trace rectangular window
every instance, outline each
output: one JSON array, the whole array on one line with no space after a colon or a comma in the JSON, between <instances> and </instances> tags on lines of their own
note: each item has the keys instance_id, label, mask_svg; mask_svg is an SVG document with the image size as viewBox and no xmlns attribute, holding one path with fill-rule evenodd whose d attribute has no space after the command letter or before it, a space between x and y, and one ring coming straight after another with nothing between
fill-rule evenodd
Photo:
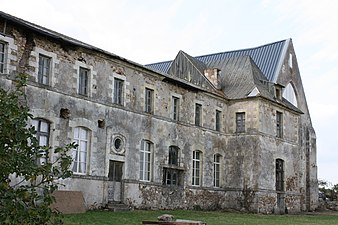
<instances>
[{"instance_id":1,"label":"rectangular window","mask_svg":"<svg viewBox=\"0 0 338 225\"><path fill-rule=\"evenodd\" d=\"M74 128L74 141L78 146L75 150L74 148L72 153L73 163L73 167L72 169L74 173L85 174L87 170L86 165L87 167L87 155L89 147L89 131L85 128L81 127L78 127Z\"/></svg>"},{"instance_id":2,"label":"rectangular window","mask_svg":"<svg viewBox=\"0 0 338 225\"><path fill-rule=\"evenodd\" d=\"M168 163L169 165L173 165L178 166L178 154L179 148L176 146L170 146L169 149L169 154Z\"/></svg>"},{"instance_id":3,"label":"rectangular window","mask_svg":"<svg viewBox=\"0 0 338 225\"><path fill-rule=\"evenodd\" d=\"M240 113L236 113L236 131L237 133L241 133L245 132L245 113L243 112L238 112Z\"/></svg>"},{"instance_id":4,"label":"rectangular window","mask_svg":"<svg viewBox=\"0 0 338 225\"><path fill-rule=\"evenodd\" d=\"M202 105L197 103L195 105L195 125L197 126L201 126L202 116Z\"/></svg>"},{"instance_id":5,"label":"rectangular window","mask_svg":"<svg viewBox=\"0 0 338 225\"><path fill-rule=\"evenodd\" d=\"M198 186L200 185L201 173L200 174L201 168L201 152L199 151L193 151L193 158L192 175L192 185L194 186Z\"/></svg>"},{"instance_id":6,"label":"rectangular window","mask_svg":"<svg viewBox=\"0 0 338 225\"><path fill-rule=\"evenodd\" d=\"M151 179L151 167L152 161L151 157L152 147L152 143L148 141L142 141L140 153L140 180L143 181L150 181Z\"/></svg>"},{"instance_id":7,"label":"rectangular window","mask_svg":"<svg viewBox=\"0 0 338 225\"><path fill-rule=\"evenodd\" d=\"M217 110L216 110L215 125L215 127L216 131L220 131L221 127L221 111Z\"/></svg>"},{"instance_id":8,"label":"rectangular window","mask_svg":"<svg viewBox=\"0 0 338 225\"><path fill-rule=\"evenodd\" d=\"M277 159L276 162L276 191L284 191L284 161L281 159Z\"/></svg>"},{"instance_id":9,"label":"rectangular window","mask_svg":"<svg viewBox=\"0 0 338 225\"><path fill-rule=\"evenodd\" d=\"M5 55L6 47L5 49L6 45L6 44L2 42L0 42L0 73L4 73L5 71L5 59L6 53Z\"/></svg>"},{"instance_id":10,"label":"rectangular window","mask_svg":"<svg viewBox=\"0 0 338 225\"><path fill-rule=\"evenodd\" d=\"M39 55L39 61L38 78L38 83L46 85L50 84L49 83L50 69L51 62L51 58L41 55Z\"/></svg>"},{"instance_id":11,"label":"rectangular window","mask_svg":"<svg viewBox=\"0 0 338 225\"><path fill-rule=\"evenodd\" d=\"M284 137L283 136L283 115L282 113L277 111L276 116L276 130L277 134L276 136L280 138Z\"/></svg>"},{"instance_id":12,"label":"rectangular window","mask_svg":"<svg viewBox=\"0 0 338 225\"><path fill-rule=\"evenodd\" d=\"M123 105L123 98L124 82L123 80L116 78L114 78L114 103L119 105Z\"/></svg>"},{"instance_id":13,"label":"rectangular window","mask_svg":"<svg viewBox=\"0 0 338 225\"><path fill-rule=\"evenodd\" d=\"M153 113L153 99L154 91L151 89L146 88L145 91L145 112L149 113Z\"/></svg>"},{"instance_id":14,"label":"rectangular window","mask_svg":"<svg viewBox=\"0 0 338 225\"><path fill-rule=\"evenodd\" d=\"M220 187L220 162L221 156L217 154L214 155L213 172L214 172L213 175L213 183L214 187Z\"/></svg>"},{"instance_id":15,"label":"rectangular window","mask_svg":"<svg viewBox=\"0 0 338 225\"><path fill-rule=\"evenodd\" d=\"M179 119L179 98L176 97L172 97L172 101L173 109L172 107L173 113L172 111L173 115L172 113L173 117L173 121L174 120L178 121Z\"/></svg>"},{"instance_id":16,"label":"rectangular window","mask_svg":"<svg viewBox=\"0 0 338 225\"><path fill-rule=\"evenodd\" d=\"M33 120L32 121L32 125L34 126L36 133L35 135L39 143L39 146L49 146L49 142L50 124L46 120L40 119L35 119ZM42 155L41 159L40 157L38 163L41 165L45 164L47 160L46 157L46 155Z\"/></svg>"},{"instance_id":17,"label":"rectangular window","mask_svg":"<svg viewBox=\"0 0 338 225\"><path fill-rule=\"evenodd\" d=\"M179 164L179 156L178 158L179 152L179 148L176 146L170 146L169 149L168 160L168 164L170 168L164 168L163 171L163 184L165 185L174 186L178 186L182 184L182 171L177 168L177 167Z\"/></svg>"},{"instance_id":18,"label":"rectangular window","mask_svg":"<svg viewBox=\"0 0 338 225\"><path fill-rule=\"evenodd\" d=\"M88 88L89 70L81 67L80 66L79 73L78 90L78 94L86 96L88 95Z\"/></svg>"}]
</instances>

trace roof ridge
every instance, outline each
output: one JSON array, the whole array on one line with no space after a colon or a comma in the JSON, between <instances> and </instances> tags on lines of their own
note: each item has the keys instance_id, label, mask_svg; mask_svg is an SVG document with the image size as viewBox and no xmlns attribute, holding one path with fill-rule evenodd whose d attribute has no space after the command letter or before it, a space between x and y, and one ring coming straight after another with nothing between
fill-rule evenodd
<instances>
[{"instance_id":1,"label":"roof ridge","mask_svg":"<svg viewBox=\"0 0 338 225\"><path fill-rule=\"evenodd\" d=\"M246 48L242 49L232 50L228 51L224 51L216 53L207 54L205 55L195 56L196 58L210 56L226 53L236 52L243 51L251 50L261 48L275 44L279 43L284 42L290 39L289 37L289 39L285 39L262 45L255 47Z\"/></svg>"}]
</instances>

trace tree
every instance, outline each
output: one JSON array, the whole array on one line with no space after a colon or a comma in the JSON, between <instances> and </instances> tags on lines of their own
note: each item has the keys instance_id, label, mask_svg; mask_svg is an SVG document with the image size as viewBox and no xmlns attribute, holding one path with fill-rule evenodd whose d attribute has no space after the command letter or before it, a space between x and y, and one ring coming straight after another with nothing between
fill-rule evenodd
<instances>
[{"instance_id":1,"label":"tree","mask_svg":"<svg viewBox=\"0 0 338 225\"><path fill-rule=\"evenodd\" d=\"M73 143L60 147L52 148L48 146L39 146L39 142L35 136L36 132L34 128L30 124L30 120L34 118L29 112L26 95L24 93L26 81L26 77L20 76L13 82L17 85L11 90L5 90L0 87L0 224L56 224L62 222L58 216L58 213L49 207L55 200L52 194L58 187L58 180L69 177L73 174L69 169L72 159L67 152L77 145ZM52 150L57 157L55 161L50 161L49 154ZM37 163L43 158L45 163L41 164Z\"/></svg>"},{"instance_id":2,"label":"tree","mask_svg":"<svg viewBox=\"0 0 338 225\"><path fill-rule=\"evenodd\" d=\"M338 184L332 185L332 183L323 180L319 180L318 183L320 193L321 191L329 200L333 201L338 199Z\"/></svg>"}]
</instances>

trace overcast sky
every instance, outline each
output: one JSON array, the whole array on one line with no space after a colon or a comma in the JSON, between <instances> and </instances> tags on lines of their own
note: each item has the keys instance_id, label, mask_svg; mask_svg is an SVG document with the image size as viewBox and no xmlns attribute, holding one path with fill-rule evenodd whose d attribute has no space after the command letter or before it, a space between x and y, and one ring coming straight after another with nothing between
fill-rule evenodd
<instances>
[{"instance_id":1,"label":"overcast sky","mask_svg":"<svg viewBox=\"0 0 338 225\"><path fill-rule=\"evenodd\" d=\"M193 56L246 48L255 47L288 38L292 38L296 53L313 125L317 133L318 173L318 178L334 183L338 183L338 51L338 2L330 0L225 0L141 0L98 0L94 1L84 0L0 0L0 10L103 49L138 63L144 64L174 59L180 49Z\"/></svg>"}]
</instances>

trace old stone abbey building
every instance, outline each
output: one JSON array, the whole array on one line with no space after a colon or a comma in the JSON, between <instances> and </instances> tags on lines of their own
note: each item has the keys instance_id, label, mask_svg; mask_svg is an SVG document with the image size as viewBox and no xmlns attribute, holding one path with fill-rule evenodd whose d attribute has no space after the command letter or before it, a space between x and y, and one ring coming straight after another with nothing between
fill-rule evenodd
<instances>
[{"instance_id":1,"label":"old stone abbey building","mask_svg":"<svg viewBox=\"0 0 338 225\"><path fill-rule=\"evenodd\" d=\"M79 147L70 153L74 159L72 169L74 173L72 178L64 180L60 190L82 191L87 208L104 206L109 202L121 202L134 208L151 209L243 209L264 213L296 212L316 209L318 198L316 152L316 137L312 124L291 38L253 48L194 57L180 50L172 61L142 65L42 27L4 13L0 12L0 82L3 88L10 89L17 74L28 74L29 79L26 91L33 116L32 124L35 128L41 145L60 146L75 141Z\"/></svg>"}]
</instances>

